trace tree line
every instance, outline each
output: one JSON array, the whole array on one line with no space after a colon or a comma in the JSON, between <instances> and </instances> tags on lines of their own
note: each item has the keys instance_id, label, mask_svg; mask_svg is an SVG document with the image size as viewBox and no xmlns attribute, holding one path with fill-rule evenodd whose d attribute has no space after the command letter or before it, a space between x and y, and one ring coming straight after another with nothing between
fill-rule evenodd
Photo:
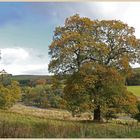
<instances>
[{"instance_id":1,"label":"tree line","mask_svg":"<svg viewBox=\"0 0 140 140\"><path fill-rule=\"evenodd\" d=\"M135 86L140 85L140 68L135 68L133 71L132 75L126 79L126 84L129 86Z\"/></svg>"}]
</instances>

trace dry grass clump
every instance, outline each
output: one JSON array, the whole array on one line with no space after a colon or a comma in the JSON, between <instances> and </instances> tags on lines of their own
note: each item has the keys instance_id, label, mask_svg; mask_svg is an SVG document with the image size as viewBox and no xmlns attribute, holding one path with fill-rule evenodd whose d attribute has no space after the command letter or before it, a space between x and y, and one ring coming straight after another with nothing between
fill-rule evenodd
<instances>
[{"instance_id":1,"label":"dry grass clump","mask_svg":"<svg viewBox=\"0 0 140 140\"><path fill-rule=\"evenodd\" d=\"M72 117L71 113L66 110L58 109L43 109L35 107L27 106L21 104L17 104L15 105L11 108L9 110L10 112L14 112L22 114L30 115L35 116L42 118L56 119L63 120L90 120L92 119L92 115L89 113L83 113L79 116L75 117Z\"/></svg>"}]
</instances>

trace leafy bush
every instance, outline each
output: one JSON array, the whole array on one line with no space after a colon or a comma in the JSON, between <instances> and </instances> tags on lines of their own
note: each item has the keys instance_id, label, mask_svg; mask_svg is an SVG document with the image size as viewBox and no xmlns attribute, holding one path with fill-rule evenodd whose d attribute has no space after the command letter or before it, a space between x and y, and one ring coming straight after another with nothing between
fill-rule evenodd
<instances>
[{"instance_id":1,"label":"leafy bush","mask_svg":"<svg viewBox=\"0 0 140 140\"><path fill-rule=\"evenodd\" d=\"M140 123L140 101L137 105L138 110L139 112L134 115L133 118L139 121Z\"/></svg>"},{"instance_id":2,"label":"leafy bush","mask_svg":"<svg viewBox=\"0 0 140 140\"><path fill-rule=\"evenodd\" d=\"M39 107L43 108L47 108L51 107L55 108L59 108L63 107L64 109L64 102L62 98L62 90L60 89L53 89L49 86L45 85L38 85L36 86L31 88L29 87L23 88L24 94L23 93L23 97L22 99L25 104ZM61 104L62 102L62 106Z\"/></svg>"},{"instance_id":3,"label":"leafy bush","mask_svg":"<svg viewBox=\"0 0 140 140\"><path fill-rule=\"evenodd\" d=\"M140 122L140 113L138 113L134 115L134 118Z\"/></svg>"},{"instance_id":4,"label":"leafy bush","mask_svg":"<svg viewBox=\"0 0 140 140\"><path fill-rule=\"evenodd\" d=\"M18 87L18 82L14 81L12 82L11 83L11 84L7 86L5 86L1 84L0 87L0 108L5 109L11 107L14 103L20 99L21 91L19 85Z\"/></svg>"}]
</instances>

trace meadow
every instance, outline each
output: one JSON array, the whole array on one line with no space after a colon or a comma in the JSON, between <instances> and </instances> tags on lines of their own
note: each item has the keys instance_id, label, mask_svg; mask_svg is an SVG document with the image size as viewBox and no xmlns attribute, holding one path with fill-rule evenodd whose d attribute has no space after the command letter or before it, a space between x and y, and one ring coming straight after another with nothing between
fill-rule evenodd
<instances>
[{"instance_id":1,"label":"meadow","mask_svg":"<svg viewBox=\"0 0 140 140\"><path fill-rule=\"evenodd\" d=\"M0 137L11 138L9 137L16 138L115 138L124 137L122 138L135 137L140 137L140 125L137 123L122 123L118 121L114 121L106 123L96 123L90 120L89 121L79 120L61 120L61 116L60 118L55 114L53 118L49 118L46 114L44 114L44 118L42 115L38 116L37 114L31 114L31 109L37 113L38 109L34 110L34 108L29 108L25 106L24 105L24 109L22 113L17 111L19 108L23 109L23 105L18 105L20 104L16 105L11 109L3 111L4 110L0 110ZM68 116L68 112L63 110L55 110L53 109L53 111L62 114L67 114ZM48 113L52 111L51 108L50 110L49 108ZM40 110L40 112L42 111L44 110ZM28 116L27 114L28 111ZM56 118L54 117L57 116Z\"/></svg>"},{"instance_id":2,"label":"meadow","mask_svg":"<svg viewBox=\"0 0 140 140\"><path fill-rule=\"evenodd\" d=\"M127 89L133 93L135 93L133 94L139 97L140 97L140 86L127 86Z\"/></svg>"}]
</instances>

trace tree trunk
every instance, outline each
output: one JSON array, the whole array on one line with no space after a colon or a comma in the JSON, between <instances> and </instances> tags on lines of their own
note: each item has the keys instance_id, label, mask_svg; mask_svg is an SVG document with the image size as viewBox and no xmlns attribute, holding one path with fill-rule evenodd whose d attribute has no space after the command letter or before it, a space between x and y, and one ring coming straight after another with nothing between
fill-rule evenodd
<instances>
[{"instance_id":1,"label":"tree trunk","mask_svg":"<svg viewBox=\"0 0 140 140\"><path fill-rule=\"evenodd\" d=\"M101 121L101 114L100 105L98 105L97 108L94 109L94 121L99 122Z\"/></svg>"}]
</instances>

